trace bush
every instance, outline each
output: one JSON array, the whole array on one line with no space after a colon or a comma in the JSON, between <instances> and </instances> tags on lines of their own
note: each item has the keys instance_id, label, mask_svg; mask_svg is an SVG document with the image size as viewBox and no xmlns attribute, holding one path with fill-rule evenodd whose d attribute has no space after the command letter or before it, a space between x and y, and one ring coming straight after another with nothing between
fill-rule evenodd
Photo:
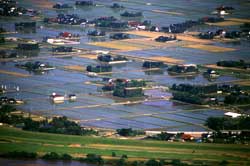
<instances>
[{"instance_id":1,"label":"bush","mask_svg":"<svg viewBox=\"0 0 250 166\"><path fill-rule=\"evenodd\" d=\"M112 152L112 157L116 157L116 153L114 152Z\"/></svg>"},{"instance_id":2,"label":"bush","mask_svg":"<svg viewBox=\"0 0 250 166\"><path fill-rule=\"evenodd\" d=\"M121 158L117 161L116 166L125 166L126 164L126 162L124 158Z\"/></svg>"},{"instance_id":3,"label":"bush","mask_svg":"<svg viewBox=\"0 0 250 166\"><path fill-rule=\"evenodd\" d=\"M72 160L72 156L68 154L63 154L61 157L62 160Z\"/></svg>"},{"instance_id":4,"label":"bush","mask_svg":"<svg viewBox=\"0 0 250 166\"><path fill-rule=\"evenodd\" d=\"M229 164L229 162L225 160L222 161L218 164L221 166L225 166Z\"/></svg>"},{"instance_id":5,"label":"bush","mask_svg":"<svg viewBox=\"0 0 250 166\"><path fill-rule=\"evenodd\" d=\"M152 159L148 160L145 164L147 166L164 166L162 164L154 159Z\"/></svg>"},{"instance_id":6,"label":"bush","mask_svg":"<svg viewBox=\"0 0 250 166\"><path fill-rule=\"evenodd\" d=\"M92 154L87 154L86 159L85 157L84 161L87 162L95 164L104 164L104 161L100 155Z\"/></svg>"},{"instance_id":7,"label":"bush","mask_svg":"<svg viewBox=\"0 0 250 166\"><path fill-rule=\"evenodd\" d=\"M42 158L46 160L56 160L61 159L60 155L55 152L49 152L51 153L46 153Z\"/></svg>"},{"instance_id":8,"label":"bush","mask_svg":"<svg viewBox=\"0 0 250 166\"><path fill-rule=\"evenodd\" d=\"M120 157L126 159L128 158L127 155L124 154Z\"/></svg>"},{"instance_id":9,"label":"bush","mask_svg":"<svg viewBox=\"0 0 250 166\"><path fill-rule=\"evenodd\" d=\"M123 129L118 129L116 130L119 135L124 136L132 136L141 135L145 133L142 131L137 130L133 130L130 128L121 128Z\"/></svg>"}]
</instances>

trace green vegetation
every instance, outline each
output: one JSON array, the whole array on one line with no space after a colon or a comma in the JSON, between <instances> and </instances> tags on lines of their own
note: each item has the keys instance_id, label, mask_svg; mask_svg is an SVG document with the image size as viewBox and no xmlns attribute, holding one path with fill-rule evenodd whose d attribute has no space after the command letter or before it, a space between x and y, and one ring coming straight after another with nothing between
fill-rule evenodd
<instances>
[{"instance_id":1,"label":"green vegetation","mask_svg":"<svg viewBox=\"0 0 250 166\"><path fill-rule=\"evenodd\" d=\"M103 165L104 163L104 161L100 155L93 154L91 153L92 154L88 154L87 153L86 158L83 158L79 160L82 161L95 164Z\"/></svg>"},{"instance_id":2,"label":"green vegetation","mask_svg":"<svg viewBox=\"0 0 250 166\"><path fill-rule=\"evenodd\" d=\"M167 69L169 73L181 74L190 73L197 73L199 71L197 67L195 66L187 66L179 65L176 65L172 66Z\"/></svg>"},{"instance_id":3,"label":"green vegetation","mask_svg":"<svg viewBox=\"0 0 250 166\"><path fill-rule=\"evenodd\" d=\"M142 97L143 95L143 93L142 88L135 87L131 88L127 88L120 85L117 85L114 90L113 93L114 96L122 97L126 98L133 97Z\"/></svg>"},{"instance_id":4,"label":"green vegetation","mask_svg":"<svg viewBox=\"0 0 250 166\"><path fill-rule=\"evenodd\" d=\"M151 136L148 136L147 139L151 139L156 140L166 141L171 140L169 139L175 135L176 134L173 134L165 132L160 132L162 133Z\"/></svg>"},{"instance_id":5,"label":"green vegetation","mask_svg":"<svg viewBox=\"0 0 250 166\"><path fill-rule=\"evenodd\" d=\"M198 104L200 105L209 104L211 103L209 99L209 98L202 94L194 94L182 92L175 92L173 93L172 93L174 101L175 100L177 100L193 104Z\"/></svg>"},{"instance_id":6,"label":"green vegetation","mask_svg":"<svg viewBox=\"0 0 250 166\"><path fill-rule=\"evenodd\" d=\"M3 43L5 43L5 38L4 37L0 37L0 44Z\"/></svg>"},{"instance_id":7,"label":"green vegetation","mask_svg":"<svg viewBox=\"0 0 250 166\"><path fill-rule=\"evenodd\" d=\"M16 115L12 115L11 113L17 110L12 106L8 105L3 105L2 107L1 105L0 112L0 122L9 124L16 125L22 123L24 119L23 117Z\"/></svg>"},{"instance_id":8,"label":"green vegetation","mask_svg":"<svg viewBox=\"0 0 250 166\"><path fill-rule=\"evenodd\" d=\"M249 133L250 125L250 117L242 117L244 116L236 118L222 117L209 117L206 121L205 125L212 129L216 131L209 135L203 135L203 142L221 143L240 144L248 144L250 141L250 131Z\"/></svg>"},{"instance_id":9,"label":"green vegetation","mask_svg":"<svg viewBox=\"0 0 250 166\"><path fill-rule=\"evenodd\" d=\"M154 158L158 160L161 159L169 160L178 159L182 161L194 162L198 159L208 165L215 165L225 160L229 161L231 164L240 165L238 164L248 165L250 161L246 154L250 153L250 145L216 144L217 145L202 143L203 144L191 143L169 142L137 140L122 140L96 137L82 136L76 136L44 133L24 131L18 129L1 126L0 129L0 154L16 151L21 151L38 153L45 153L54 152L60 155L67 154L74 156L77 154L94 154L104 156L111 156L114 151L118 157L126 154L128 158L136 160L139 158L143 158L150 159ZM84 148L69 146L77 144Z\"/></svg>"},{"instance_id":10,"label":"green vegetation","mask_svg":"<svg viewBox=\"0 0 250 166\"><path fill-rule=\"evenodd\" d=\"M47 153L41 157L46 160L71 160L72 158L73 157L67 154L64 154L60 155L54 152L51 152Z\"/></svg>"},{"instance_id":11,"label":"green vegetation","mask_svg":"<svg viewBox=\"0 0 250 166\"><path fill-rule=\"evenodd\" d=\"M100 55L96 58L100 61L105 62L120 61L126 61L129 60L125 57L120 55L114 56L107 54L108 55L103 54L105 55Z\"/></svg>"},{"instance_id":12,"label":"green vegetation","mask_svg":"<svg viewBox=\"0 0 250 166\"><path fill-rule=\"evenodd\" d=\"M32 152L18 151L10 151L12 152L8 152L0 155L0 157L13 158L28 158L32 159L33 158L37 158L37 154L36 152Z\"/></svg>"},{"instance_id":13,"label":"green vegetation","mask_svg":"<svg viewBox=\"0 0 250 166\"><path fill-rule=\"evenodd\" d=\"M244 60L235 61L229 60L231 61L221 61L217 62L217 66L230 67L240 68L245 69L250 68L250 63L245 62Z\"/></svg>"},{"instance_id":14,"label":"green vegetation","mask_svg":"<svg viewBox=\"0 0 250 166\"><path fill-rule=\"evenodd\" d=\"M242 87L235 85L221 85L219 86L215 84L211 85L205 85L207 86L202 85L198 85L180 84L179 85L173 84L172 88L170 89L174 91L173 94L173 99L178 100L189 103L196 104L228 104L232 105L243 104L250 104L250 95L246 92L243 91L249 89L246 87ZM220 97L224 96L222 97L224 98L220 98L220 103L218 100L219 96L216 92L220 92Z\"/></svg>"},{"instance_id":15,"label":"green vegetation","mask_svg":"<svg viewBox=\"0 0 250 166\"><path fill-rule=\"evenodd\" d=\"M24 64L16 64L17 67L23 68L29 71L41 71L45 70L49 68L53 68L52 66L47 63L45 64L41 62L37 61L35 62L27 62Z\"/></svg>"},{"instance_id":16,"label":"green vegetation","mask_svg":"<svg viewBox=\"0 0 250 166\"><path fill-rule=\"evenodd\" d=\"M112 70L112 66L94 66L96 67L92 66L88 65L90 66L87 66L86 70L89 72L93 72L97 73L104 72L111 72Z\"/></svg>"},{"instance_id":17,"label":"green vegetation","mask_svg":"<svg viewBox=\"0 0 250 166\"><path fill-rule=\"evenodd\" d=\"M222 117L209 117L206 121L206 125L210 128L214 130L246 130L250 130L250 117L240 117L236 118Z\"/></svg>"},{"instance_id":18,"label":"green vegetation","mask_svg":"<svg viewBox=\"0 0 250 166\"><path fill-rule=\"evenodd\" d=\"M160 68L167 67L167 65L166 65L162 62L149 61L145 61L142 66L145 68Z\"/></svg>"},{"instance_id":19,"label":"green vegetation","mask_svg":"<svg viewBox=\"0 0 250 166\"><path fill-rule=\"evenodd\" d=\"M45 121L38 122L31 120L33 119L28 118L24 120L24 125L23 129L26 130L43 132L54 133L62 134L77 135L93 135L97 134L97 132L93 130L88 130L80 127L80 125L72 121L70 121L65 117L53 117L52 121L51 122Z\"/></svg>"},{"instance_id":20,"label":"green vegetation","mask_svg":"<svg viewBox=\"0 0 250 166\"><path fill-rule=\"evenodd\" d=\"M116 130L119 135L127 137L128 136L145 135L144 134L146 133L144 131L138 130L133 130L130 128L121 128L123 129L118 129Z\"/></svg>"},{"instance_id":21,"label":"green vegetation","mask_svg":"<svg viewBox=\"0 0 250 166\"><path fill-rule=\"evenodd\" d=\"M69 120L65 117L54 117L51 122L48 122L48 120L40 121L35 121L30 118L24 118L20 115L18 115L10 114L15 111L17 110L12 106L8 105L3 105L0 109L0 122L17 126L21 124L22 124L24 130L35 131L53 133L65 134L74 135L95 135L98 133L97 132L91 129L85 129L80 127L80 125L74 122Z\"/></svg>"},{"instance_id":22,"label":"green vegetation","mask_svg":"<svg viewBox=\"0 0 250 166\"><path fill-rule=\"evenodd\" d=\"M218 88L218 86L216 84L204 86L205 85L198 85L182 84L178 84L180 85L173 84L172 88L171 89L175 91L188 92L188 93L197 94L204 94L217 92Z\"/></svg>"},{"instance_id":23,"label":"green vegetation","mask_svg":"<svg viewBox=\"0 0 250 166\"><path fill-rule=\"evenodd\" d=\"M114 89L113 94L114 96L123 97L142 97L144 95L141 87L142 87L146 86L146 82L143 80L130 80L118 79L118 81L117 79L113 85L113 89L111 88L113 91Z\"/></svg>"},{"instance_id":24,"label":"green vegetation","mask_svg":"<svg viewBox=\"0 0 250 166\"><path fill-rule=\"evenodd\" d=\"M227 104L233 105L234 104L250 104L250 95L247 93L231 93L231 94L225 97L225 99L224 103Z\"/></svg>"}]
</instances>

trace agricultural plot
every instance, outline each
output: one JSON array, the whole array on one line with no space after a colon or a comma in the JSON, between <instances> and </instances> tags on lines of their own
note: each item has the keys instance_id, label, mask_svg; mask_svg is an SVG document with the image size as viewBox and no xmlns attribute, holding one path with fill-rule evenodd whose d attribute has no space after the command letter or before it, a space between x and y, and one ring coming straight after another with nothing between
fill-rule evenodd
<instances>
[{"instance_id":1,"label":"agricultural plot","mask_svg":"<svg viewBox=\"0 0 250 166\"><path fill-rule=\"evenodd\" d=\"M16 72L3 70L0 70L0 74L5 74L14 76L19 77L28 77L31 75L25 74L24 74Z\"/></svg>"},{"instance_id":2,"label":"agricultural plot","mask_svg":"<svg viewBox=\"0 0 250 166\"><path fill-rule=\"evenodd\" d=\"M232 26L241 25L245 23L250 23L250 19L233 18L229 18L225 19L225 21L216 23L207 23L208 25L219 26L223 26L221 27L226 26Z\"/></svg>"},{"instance_id":3,"label":"agricultural plot","mask_svg":"<svg viewBox=\"0 0 250 166\"><path fill-rule=\"evenodd\" d=\"M189 45L183 46L183 47L195 49L198 49L206 51L218 53L223 52L235 51L237 49L233 48L229 48L217 46L211 45L195 44L197 45Z\"/></svg>"},{"instance_id":4,"label":"agricultural plot","mask_svg":"<svg viewBox=\"0 0 250 166\"><path fill-rule=\"evenodd\" d=\"M249 145L238 145L216 144L216 147L212 144L181 143L177 142L176 143L157 141L127 140L109 139L81 136L68 136L56 134L38 133L24 131L6 127L0 127L1 148L0 152L7 152L17 150L31 152L38 152L39 154L43 154L47 152L56 152L60 154L66 153L75 157L84 156L89 153L93 153L101 155L106 159L115 159L110 156L114 150L118 156L125 154L127 155L130 161L137 160L144 160L149 158L164 159L180 159L187 162L200 161L205 162L210 165L215 165L223 160L227 160L234 165L249 165Z\"/></svg>"}]
</instances>

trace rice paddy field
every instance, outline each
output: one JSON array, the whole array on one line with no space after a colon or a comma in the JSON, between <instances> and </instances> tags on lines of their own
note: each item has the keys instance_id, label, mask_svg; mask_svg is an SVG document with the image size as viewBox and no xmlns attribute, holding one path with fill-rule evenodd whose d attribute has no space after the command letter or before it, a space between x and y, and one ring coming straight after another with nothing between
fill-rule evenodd
<instances>
[{"instance_id":1,"label":"rice paddy field","mask_svg":"<svg viewBox=\"0 0 250 166\"><path fill-rule=\"evenodd\" d=\"M222 4L235 7L236 11L232 15L226 16L227 20L236 23L249 22L249 4L245 1L223 0L219 2L215 0L207 1L198 0L194 1L180 0L176 2L159 0L151 1L142 0L115 1L111 0L101 1L95 1L99 6L83 8L78 7L66 10L57 10L47 7L56 2L55 0L39 2L31 0L25 0L19 3L26 7L41 10L44 15L40 18L34 18L38 25L35 33L22 32L5 34L4 37L17 37L42 41L43 36L55 36L64 31L81 34L80 44L71 46L79 49L112 51L110 52L133 58L126 64L113 65L112 73L102 73L96 77L88 76L85 71L86 66L100 64L96 59L97 55L90 53L86 54L82 53L59 55L53 55L51 51L54 46L46 44L41 44L40 52L21 51L20 55L27 58L11 59L0 59L0 84L6 86L8 91L3 95L24 100L25 104L17 106L18 109L29 113L50 117L57 116L65 116L77 121L83 126L89 127L114 129L130 127L136 129L176 131L202 131L209 130L203 125L207 117L214 116L219 117L225 115L223 110L180 103L169 100L171 94L160 89L145 90L145 94L152 97L148 99L119 99L111 97L102 91L100 85L92 82L100 82L104 77L134 79L145 79L154 86L170 86L175 83L206 84L212 83L201 74L186 76L177 76L169 75L166 70L145 70L141 67L144 59L162 61L168 64L213 64L220 60L250 60L249 53L249 41L243 41L239 44L202 40L192 36L192 32L214 30L221 29L220 25L204 25L191 28L190 33L177 35L179 41L175 43L158 43L153 40L163 33L159 33L140 31L125 31L131 35L131 39L116 41L109 39L109 35L117 31L110 29L100 29L106 31L106 37L88 37L86 33L94 28L90 27L63 25L43 25L42 17L55 17L60 13L77 14L90 20L102 16L114 16L122 20L129 20L120 16L121 11L109 9L109 5L117 1L131 11L143 11L143 17L130 20L151 20L153 25L164 26L192 19L196 20L202 17L210 15L213 9ZM17 62L37 61L38 60L56 67L57 69L43 73L35 73L14 67ZM52 103L48 97L54 92L63 95L76 94L77 98L75 102L66 101L59 104ZM29 20L28 16L18 18L0 18L0 26L14 32L14 23ZM215 81L221 83L240 80L232 75L223 75ZM17 45L0 45L0 49L14 50ZM239 30L239 24L227 24L226 27L231 30ZM73 1L61 0L60 2L73 4ZM14 90L17 86L21 88L18 92ZM139 101L131 104L127 103L138 100Z\"/></svg>"}]
</instances>

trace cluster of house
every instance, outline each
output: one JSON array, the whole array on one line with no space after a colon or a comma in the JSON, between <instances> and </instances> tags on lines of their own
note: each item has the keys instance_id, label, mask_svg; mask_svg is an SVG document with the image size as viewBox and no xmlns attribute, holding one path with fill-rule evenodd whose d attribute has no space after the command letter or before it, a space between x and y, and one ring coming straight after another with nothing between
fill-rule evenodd
<instances>
[{"instance_id":1,"label":"cluster of house","mask_svg":"<svg viewBox=\"0 0 250 166\"><path fill-rule=\"evenodd\" d=\"M92 31L88 31L87 35L92 36L105 36L106 35L105 31L91 30Z\"/></svg>"},{"instance_id":2,"label":"cluster of house","mask_svg":"<svg viewBox=\"0 0 250 166\"><path fill-rule=\"evenodd\" d=\"M76 34L68 32L61 32L55 37L48 37L50 36L43 37L43 42L46 42L50 44L56 45L60 45L71 44L69 45L76 44L80 44L80 34ZM60 50L63 48L58 49ZM69 50L68 52L70 52Z\"/></svg>"},{"instance_id":3,"label":"cluster of house","mask_svg":"<svg viewBox=\"0 0 250 166\"><path fill-rule=\"evenodd\" d=\"M60 32L56 38L60 38L68 40L79 40L80 38L80 34L76 34L68 32Z\"/></svg>"},{"instance_id":4,"label":"cluster of house","mask_svg":"<svg viewBox=\"0 0 250 166\"><path fill-rule=\"evenodd\" d=\"M204 24L202 23L205 23L200 20L197 21L189 20L182 23L172 24L169 24L171 25L167 27L163 27L162 26L161 31L165 32L174 33L182 33L186 31L188 29L194 26Z\"/></svg>"},{"instance_id":5,"label":"cluster of house","mask_svg":"<svg viewBox=\"0 0 250 166\"><path fill-rule=\"evenodd\" d=\"M215 32L209 31L208 31L204 33L200 33L198 36L200 37L198 38L205 39L212 39L216 37L225 38L232 38L230 39L240 38L242 36L242 32L240 31L227 31L223 29L220 29Z\"/></svg>"},{"instance_id":6,"label":"cluster of house","mask_svg":"<svg viewBox=\"0 0 250 166\"><path fill-rule=\"evenodd\" d=\"M19 16L24 15L31 16L35 16L39 14L39 11L38 11L31 9L27 9L22 7L18 7L17 4L17 2L13 0L1 0L0 3L0 16Z\"/></svg>"},{"instance_id":7,"label":"cluster of house","mask_svg":"<svg viewBox=\"0 0 250 166\"><path fill-rule=\"evenodd\" d=\"M57 47L52 48L52 52L73 52L73 47L59 46Z\"/></svg>"},{"instance_id":8,"label":"cluster of house","mask_svg":"<svg viewBox=\"0 0 250 166\"><path fill-rule=\"evenodd\" d=\"M56 18L44 18L44 22L47 23L56 23L61 24L76 25L84 25L89 21L85 20L87 19L81 18L76 14L58 14Z\"/></svg>"}]
</instances>

